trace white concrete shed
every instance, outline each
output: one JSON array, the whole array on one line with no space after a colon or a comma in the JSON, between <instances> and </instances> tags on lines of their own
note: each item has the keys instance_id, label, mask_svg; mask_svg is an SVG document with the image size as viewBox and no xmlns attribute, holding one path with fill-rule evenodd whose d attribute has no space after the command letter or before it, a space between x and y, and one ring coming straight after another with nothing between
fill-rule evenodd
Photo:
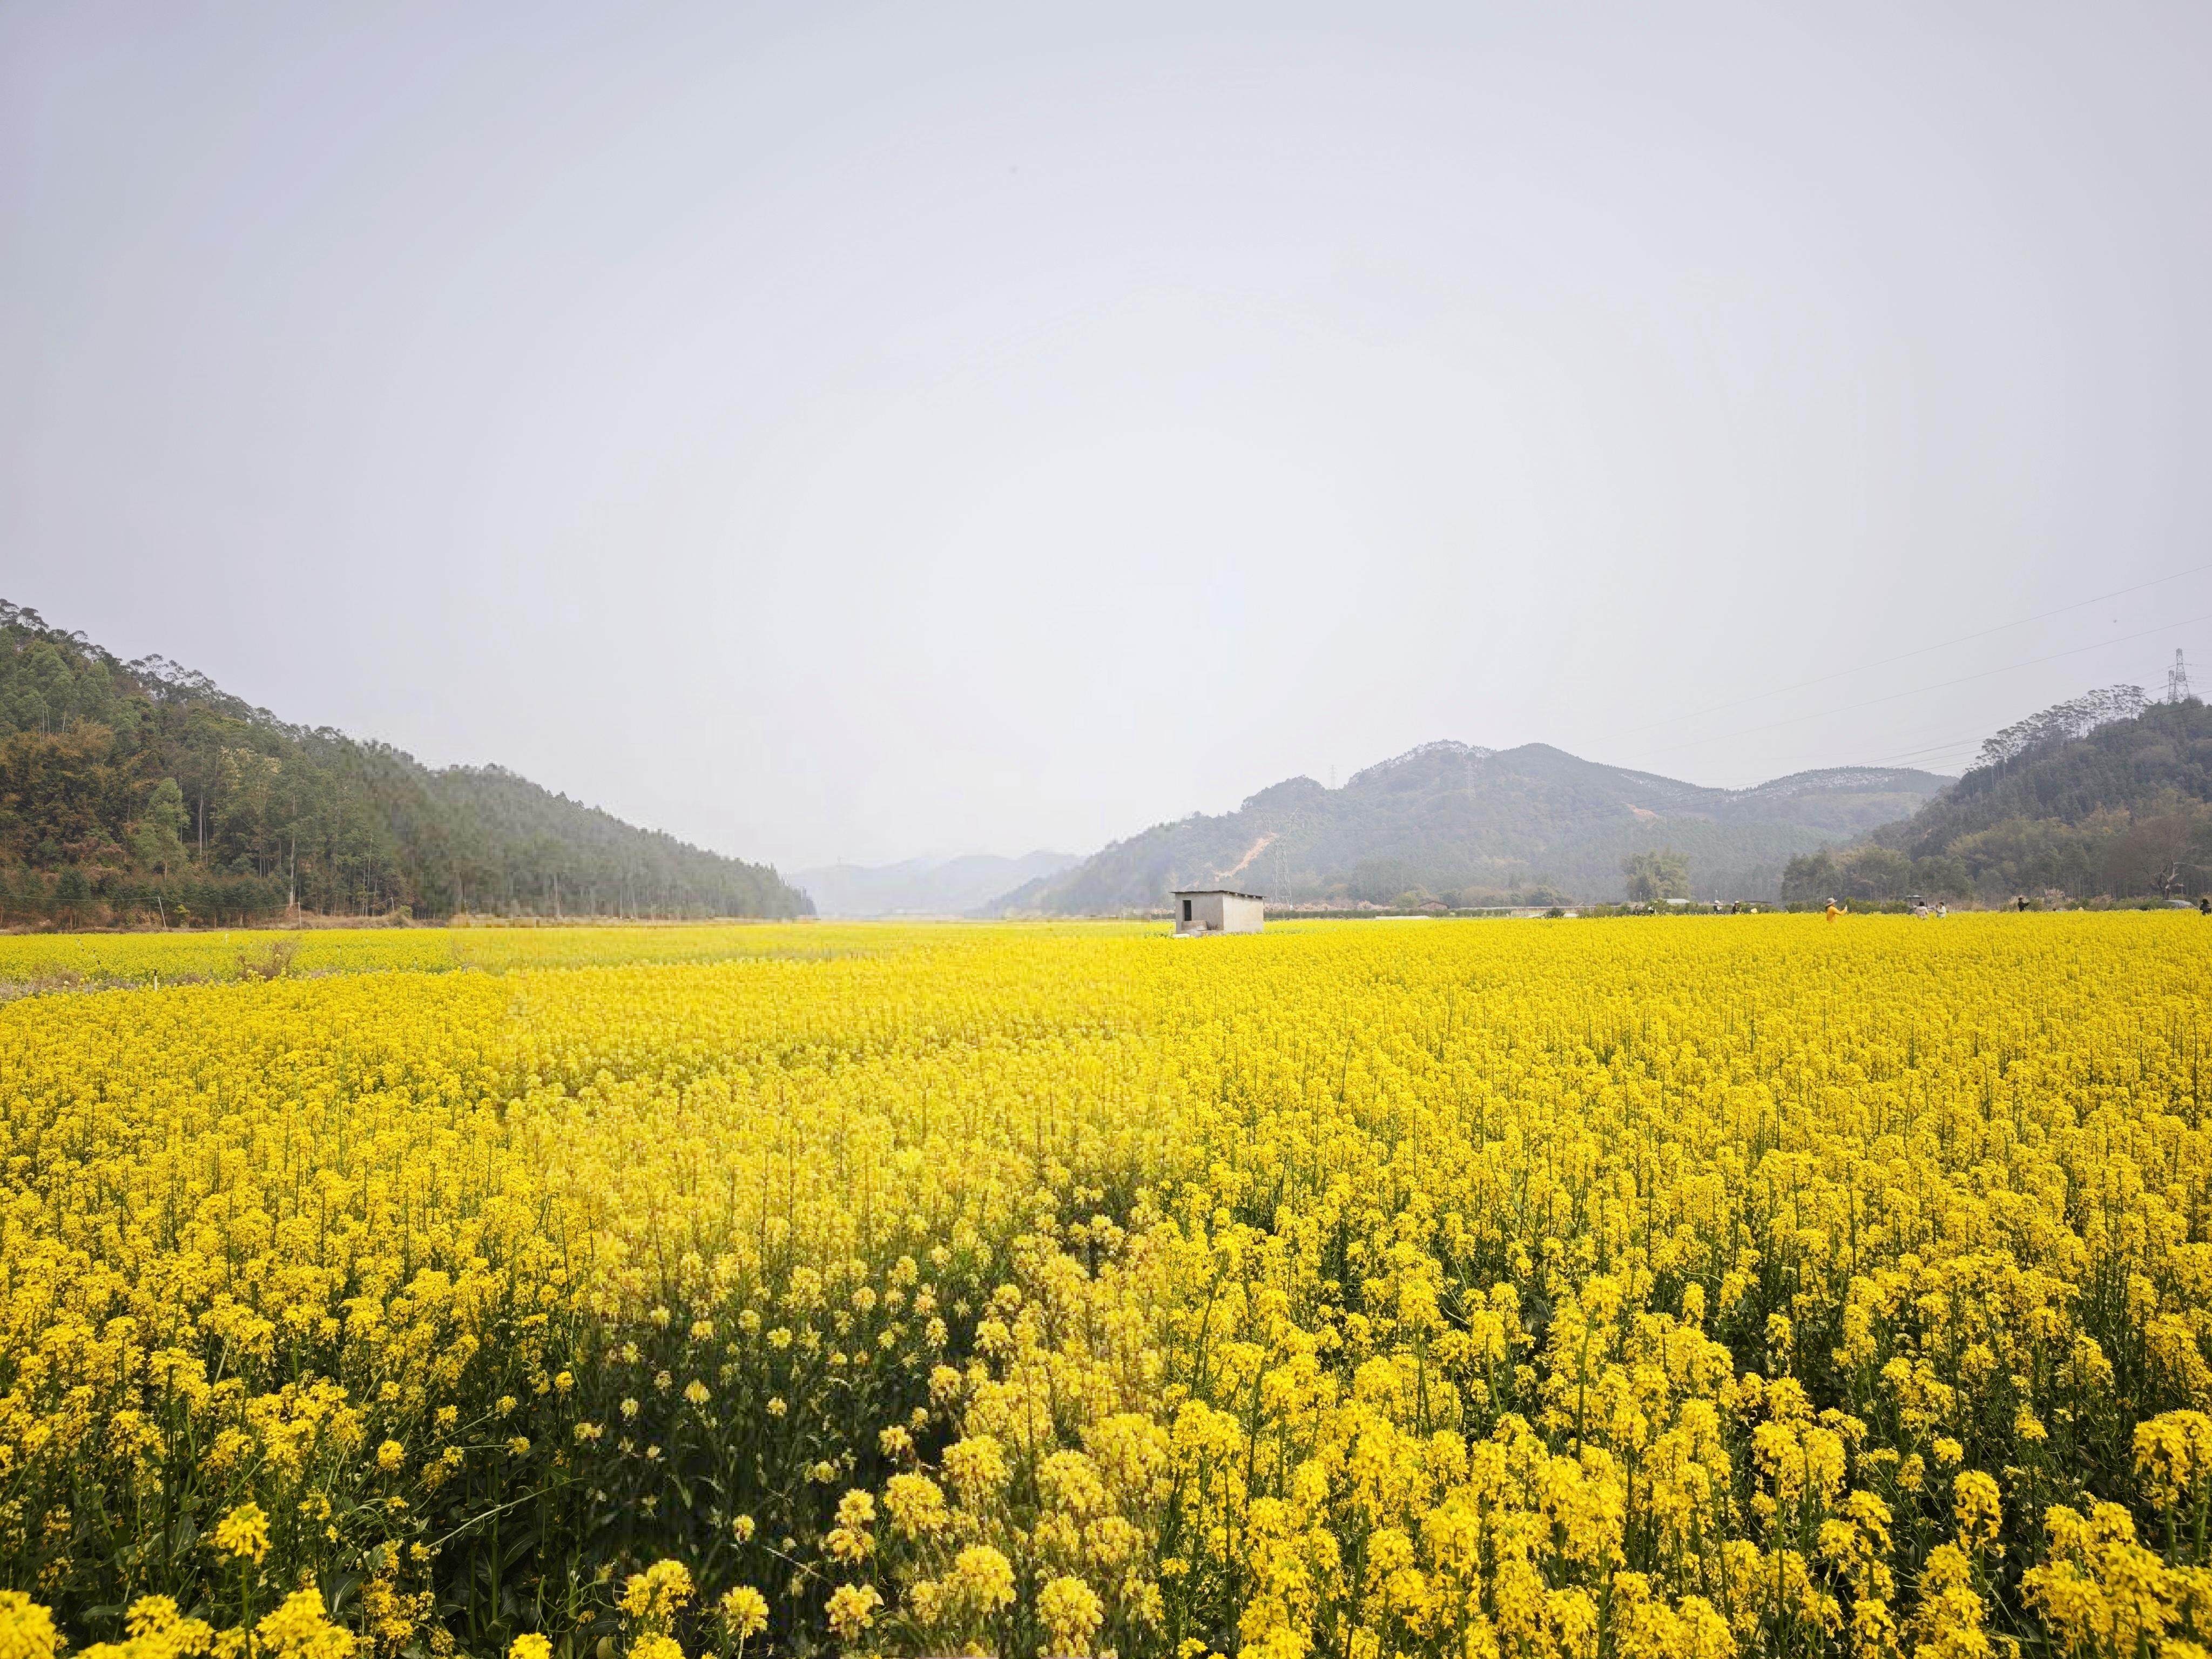
<instances>
[{"instance_id":1,"label":"white concrete shed","mask_svg":"<svg viewBox=\"0 0 2212 1659\"><path fill-rule=\"evenodd\" d=\"M1197 936L1213 933L1255 933L1262 930L1265 904L1261 896L1223 889L1177 890L1173 896L1176 933Z\"/></svg>"}]
</instances>

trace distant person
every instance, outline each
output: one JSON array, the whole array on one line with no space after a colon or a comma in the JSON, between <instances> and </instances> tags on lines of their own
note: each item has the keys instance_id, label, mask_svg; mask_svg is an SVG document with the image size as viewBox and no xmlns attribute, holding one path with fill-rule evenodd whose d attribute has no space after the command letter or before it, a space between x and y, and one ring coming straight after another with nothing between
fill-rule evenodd
<instances>
[{"instance_id":1,"label":"distant person","mask_svg":"<svg viewBox=\"0 0 2212 1659\"><path fill-rule=\"evenodd\" d=\"M1839 913L1837 902L1833 897L1830 897L1827 901L1825 913L1826 920L1832 924L1836 921Z\"/></svg>"},{"instance_id":2,"label":"distant person","mask_svg":"<svg viewBox=\"0 0 2212 1659\"><path fill-rule=\"evenodd\" d=\"M2201 896L2198 903L2200 915L2212 917L2212 896Z\"/></svg>"},{"instance_id":3,"label":"distant person","mask_svg":"<svg viewBox=\"0 0 2212 1659\"><path fill-rule=\"evenodd\" d=\"M2027 907L2027 902L2024 895L2016 895L2015 899L2016 912L2024 913Z\"/></svg>"},{"instance_id":4,"label":"distant person","mask_svg":"<svg viewBox=\"0 0 2212 1659\"><path fill-rule=\"evenodd\" d=\"M1948 915L1948 907L1946 903L1939 900L1936 908L1936 915L1937 920L1945 919Z\"/></svg>"}]
</instances>

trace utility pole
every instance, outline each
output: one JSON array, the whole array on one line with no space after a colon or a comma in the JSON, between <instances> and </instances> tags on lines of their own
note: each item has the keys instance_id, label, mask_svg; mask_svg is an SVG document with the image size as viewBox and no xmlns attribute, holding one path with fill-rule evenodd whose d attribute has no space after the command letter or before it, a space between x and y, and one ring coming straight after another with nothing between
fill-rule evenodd
<instances>
[{"instance_id":1,"label":"utility pole","mask_svg":"<svg viewBox=\"0 0 2212 1659\"><path fill-rule=\"evenodd\" d=\"M2173 662L2167 672L2166 702L2170 704L2178 704L2190 699L2191 692L2183 650L2177 647Z\"/></svg>"}]
</instances>

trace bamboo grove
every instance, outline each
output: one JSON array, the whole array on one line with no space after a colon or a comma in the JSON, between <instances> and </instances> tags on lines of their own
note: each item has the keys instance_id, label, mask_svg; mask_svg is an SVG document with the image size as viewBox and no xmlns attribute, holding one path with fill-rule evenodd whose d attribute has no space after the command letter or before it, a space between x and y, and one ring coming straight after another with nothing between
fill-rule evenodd
<instances>
[{"instance_id":1,"label":"bamboo grove","mask_svg":"<svg viewBox=\"0 0 2212 1659\"><path fill-rule=\"evenodd\" d=\"M1308 925L1192 944L1142 927L772 927L540 933L468 960L331 939L316 971L162 983L161 940L113 940L121 988L18 995L0 1013L0 1659L510 1655L516 1659L827 1653L1629 1659L1976 1659L1992 1654L2201 1659L2212 1642L2212 927L2189 915ZM0 979L40 981L53 945L0 940Z\"/></svg>"}]
</instances>

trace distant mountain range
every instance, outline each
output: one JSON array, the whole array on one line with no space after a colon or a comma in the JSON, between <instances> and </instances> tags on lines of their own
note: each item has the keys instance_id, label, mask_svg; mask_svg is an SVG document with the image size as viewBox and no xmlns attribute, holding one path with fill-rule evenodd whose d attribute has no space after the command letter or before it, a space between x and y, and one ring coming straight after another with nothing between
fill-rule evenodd
<instances>
[{"instance_id":1,"label":"distant mountain range","mask_svg":"<svg viewBox=\"0 0 2212 1659\"><path fill-rule=\"evenodd\" d=\"M951 916L968 915L1021 885L1054 876L1081 862L1076 855L1039 850L1015 859L988 854L915 859L885 866L868 866L842 863L793 872L788 879L811 899L817 915L834 917Z\"/></svg>"},{"instance_id":2,"label":"distant mountain range","mask_svg":"<svg viewBox=\"0 0 2212 1659\"><path fill-rule=\"evenodd\" d=\"M1261 790L1230 814L1191 816L1116 842L1063 872L1041 875L997 901L999 913L1097 914L1158 908L1177 886L1226 884L1261 893L1277 903L1476 904L1619 897L1624 890L1623 860L1663 848L1685 855L1696 897L1773 898L1790 860L1912 814L1952 781L1913 769L1846 768L1799 773L1744 790L1717 789L1583 760L1543 744L1498 751L1442 740L1359 771L1338 790L1301 775Z\"/></svg>"},{"instance_id":3,"label":"distant mountain range","mask_svg":"<svg viewBox=\"0 0 2212 1659\"><path fill-rule=\"evenodd\" d=\"M1356 774L1340 789L1295 776L1253 794L1234 811L1161 823L1084 858L1049 851L813 867L790 878L635 827L496 767L428 769L387 745L287 724L161 657L127 662L27 611L0 601L0 924L252 921L301 909L329 913L898 916L1118 914L1160 910L1177 886L1225 885L1264 894L1274 906L1474 906L1622 897L1628 860L1663 851L1680 855L1697 899L2010 894L2194 895L2212 885L2212 713L2193 698L2149 706L2137 687L2113 687L2040 712L1994 736L1963 780L1900 768L1829 768L1732 791L1590 762L1541 744L1498 750L1449 741L1427 744Z\"/></svg>"}]
</instances>

